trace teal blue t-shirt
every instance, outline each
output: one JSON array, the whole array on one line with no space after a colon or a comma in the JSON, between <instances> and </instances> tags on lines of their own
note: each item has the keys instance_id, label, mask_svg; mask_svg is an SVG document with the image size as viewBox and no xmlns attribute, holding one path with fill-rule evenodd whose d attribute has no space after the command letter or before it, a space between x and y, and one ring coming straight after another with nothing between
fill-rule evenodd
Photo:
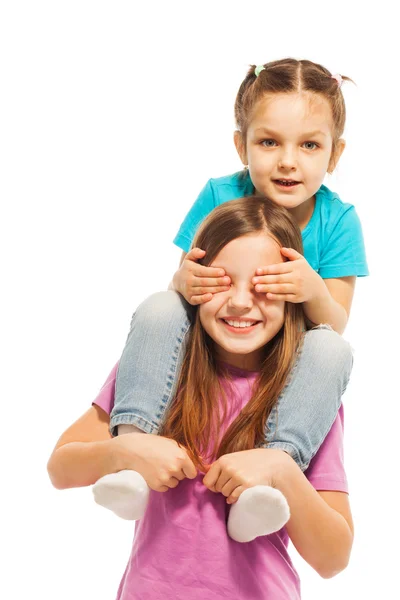
<instances>
[{"instance_id":1,"label":"teal blue t-shirt","mask_svg":"<svg viewBox=\"0 0 400 600\"><path fill-rule=\"evenodd\" d=\"M303 245L305 258L315 271L324 279L336 278L350 276L365 276L369 274L367 265L361 224L353 205L341 201L338 195L322 185L316 194L316 199L314 211L310 220L302 232ZM186 216L173 242L184 251L188 252L197 229L206 216L217 206L227 201L252 195L255 191L249 174L241 171L232 175L209 180Z\"/></svg>"}]
</instances>

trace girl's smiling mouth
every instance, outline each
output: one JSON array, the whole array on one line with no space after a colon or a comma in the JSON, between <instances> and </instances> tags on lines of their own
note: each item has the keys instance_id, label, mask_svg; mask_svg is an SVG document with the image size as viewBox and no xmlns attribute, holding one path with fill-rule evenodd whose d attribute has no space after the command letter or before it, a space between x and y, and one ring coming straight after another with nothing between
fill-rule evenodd
<instances>
[{"instance_id":1,"label":"girl's smiling mouth","mask_svg":"<svg viewBox=\"0 0 400 600\"><path fill-rule=\"evenodd\" d=\"M256 326L263 321L247 318L241 318L233 317L231 318L221 318L220 320L225 327L230 331L234 332L236 334L244 334L254 330Z\"/></svg>"}]
</instances>

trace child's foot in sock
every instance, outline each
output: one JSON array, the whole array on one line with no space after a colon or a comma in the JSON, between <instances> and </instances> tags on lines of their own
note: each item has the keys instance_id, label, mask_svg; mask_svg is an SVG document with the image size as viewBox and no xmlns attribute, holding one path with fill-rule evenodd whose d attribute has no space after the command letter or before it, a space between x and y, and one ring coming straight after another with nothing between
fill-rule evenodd
<instances>
[{"instance_id":1,"label":"child's foot in sock","mask_svg":"<svg viewBox=\"0 0 400 600\"><path fill-rule=\"evenodd\" d=\"M244 491L240 496L237 502L231 506L227 526L230 537L236 541L241 542L249 542L259 536L268 535L281 529L287 522L290 516L290 510L286 499L282 493L278 490L269 486L258 485Z\"/></svg>"},{"instance_id":2,"label":"child's foot in sock","mask_svg":"<svg viewBox=\"0 0 400 600\"><path fill-rule=\"evenodd\" d=\"M143 477L137 472L130 470L125 470L115 473L109 474L101 478L92 486L95 502L111 510L118 516L127 520L137 520L143 517L147 505L149 493L149 488Z\"/></svg>"}]
</instances>

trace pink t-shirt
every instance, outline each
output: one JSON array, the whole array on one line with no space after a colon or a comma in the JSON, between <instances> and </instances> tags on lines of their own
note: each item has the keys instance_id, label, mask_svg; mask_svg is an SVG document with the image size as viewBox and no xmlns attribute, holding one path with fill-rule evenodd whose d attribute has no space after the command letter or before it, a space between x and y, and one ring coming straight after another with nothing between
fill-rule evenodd
<instances>
[{"instance_id":1,"label":"pink t-shirt","mask_svg":"<svg viewBox=\"0 0 400 600\"><path fill-rule=\"evenodd\" d=\"M195 480L184 479L177 488L164 493L151 492L147 509L143 519L136 524L136 530L131 554L118 591L117 600L218 600L225 598L235 600L298 600L300 596L300 581L287 552L288 538L286 528L268 536L262 536L249 543L237 543L227 535L226 524L229 508L223 495L211 492L202 483L203 475L199 475ZM343 462L343 408L341 407L338 416L325 440L305 474L315 489L347 492L348 488ZM227 427L250 398L251 390L256 375L230 366L232 383L224 384L229 402L230 411L223 427ZM94 403L110 414L114 401L116 364Z\"/></svg>"}]
</instances>

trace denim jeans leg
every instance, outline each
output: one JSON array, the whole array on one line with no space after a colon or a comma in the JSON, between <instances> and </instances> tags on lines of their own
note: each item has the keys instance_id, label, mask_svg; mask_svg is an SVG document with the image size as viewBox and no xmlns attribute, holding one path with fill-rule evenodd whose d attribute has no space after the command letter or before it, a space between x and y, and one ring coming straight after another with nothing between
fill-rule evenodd
<instances>
[{"instance_id":1,"label":"denim jeans leg","mask_svg":"<svg viewBox=\"0 0 400 600\"><path fill-rule=\"evenodd\" d=\"M303 472L307 468L312 458L317 452L329 431L337 415L341 403L341 399L350 377L353 363L353 357L350 345L326 324L305 332L302 346L287 383L267 421L266 428L266 441L262 447L283 449L289 453Z\"/></svg>"},{"instance_id":2,"label":"denim jeans leg","mask_svg":"<svg viewBox=\"0 0 400 600\"><path fill-rule=\"evenodd\" d=\"M186 337L191 325L192 308L181 295L173 291L155 293L145 300L137 309L132 318L130 331L119 364L117 375L114 407L110 416L110 430L113 435L117 435L117 426L123 424L134 425L148 433L157 433L162 423L165 412L174 396L178 377L184 354Z\"/></svg>"}]
</instances>

